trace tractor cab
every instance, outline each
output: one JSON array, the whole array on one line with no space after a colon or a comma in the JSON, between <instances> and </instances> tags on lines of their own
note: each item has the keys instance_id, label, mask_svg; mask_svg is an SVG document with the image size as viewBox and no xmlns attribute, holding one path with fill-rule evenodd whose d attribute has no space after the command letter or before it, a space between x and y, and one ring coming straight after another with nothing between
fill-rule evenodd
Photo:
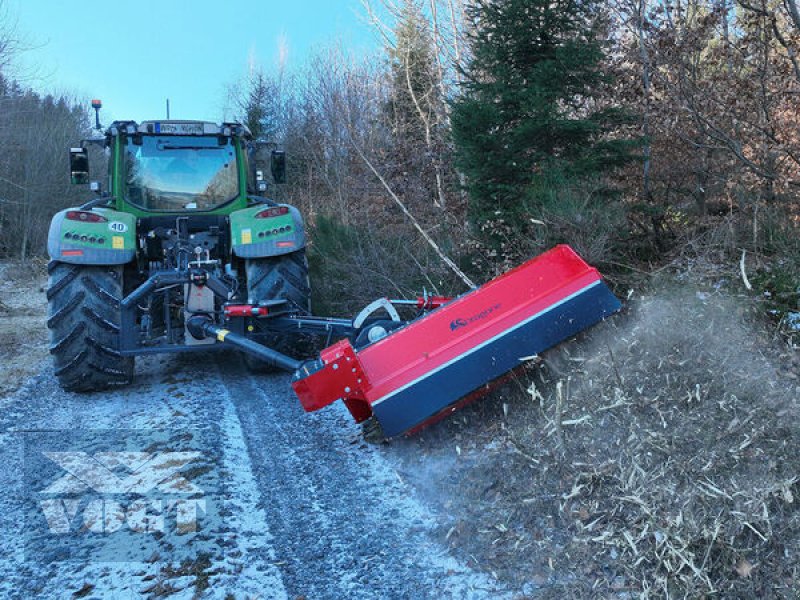
<instances>
[{"instance_id":1,"label":"tractor cab","mask_svg":"<svg viewBox=\"0 0 800 600\"><path fill-rule=\"evenodd\" d=\"M264 193L268 186L263 169L258 168L258 161L252 159L260 156L262 148L271 144L252 140L249 130L245 126L235 123L216 124L211 122L166 120L162 121L116 121L109 126L102 137L84 141L82 147L70 149L71 179L73 183L88 183L89 167L88 144L101 144L109 149L109 195L113 197L116 209L139 216L185 212L228 214L248 206L248 192ZM285 153L273 149L269 157L273 183L285 182Z\"/></svg>"}]
</instances>

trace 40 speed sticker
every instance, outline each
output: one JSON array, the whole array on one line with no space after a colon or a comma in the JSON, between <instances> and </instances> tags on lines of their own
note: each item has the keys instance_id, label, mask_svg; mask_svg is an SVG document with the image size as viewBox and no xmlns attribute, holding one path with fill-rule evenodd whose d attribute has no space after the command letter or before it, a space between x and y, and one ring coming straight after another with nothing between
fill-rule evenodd
<instances>
[{"instance_id":1,"label":"40 speed sticker","mask_svg":"<svg viewBox=\"0 0 800 600\"><path fill-rule=\"evenodd\" d=\"M128 226L122 222L115 221L109 223L108 228L112 231L118 233L124 233L128 230Z\"/></svg>"}]
</instances>

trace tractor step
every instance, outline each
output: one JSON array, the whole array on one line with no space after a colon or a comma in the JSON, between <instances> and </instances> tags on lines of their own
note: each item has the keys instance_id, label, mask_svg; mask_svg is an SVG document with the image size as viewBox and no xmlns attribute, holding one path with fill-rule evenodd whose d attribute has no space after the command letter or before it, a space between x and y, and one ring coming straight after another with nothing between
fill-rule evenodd
<instances>
[{"instance_id":1,"label":"tractor step","mask_svg":"<svg viewBox=\"0 0 800 600\"><path fill-rule=\"evenodd\" d=\"M480 394L485 385L521 365L525 360L592 326L620 309L622 305L603 282L599 273L583 261L569 246L561 245L500 276L477 289L463 295L371 344L356 350L348 340L343 340L322 351L319 359L307 362L296 372L292 385L305 411L314 411L342 399L358 423L375 416L387 438L419 428L463 404L464 400Z\"/></svg>"}]
</instances>

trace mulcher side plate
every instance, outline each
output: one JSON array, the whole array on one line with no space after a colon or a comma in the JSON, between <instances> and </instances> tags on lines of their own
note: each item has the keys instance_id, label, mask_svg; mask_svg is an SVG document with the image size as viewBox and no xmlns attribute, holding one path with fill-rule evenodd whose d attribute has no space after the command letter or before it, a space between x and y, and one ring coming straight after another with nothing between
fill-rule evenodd
<instances>
[{"instance_id":1,"label":"mulcher side plate","mask_svg":"<svg viewBox=\"0 0 800 600\"><path fill-rule=\"evenodd\" d=\"M293 387L306 411L316 410L342 398L358 423L374 415L388 438L418 427L492 380L521 365L525 357L535 355L595 324L620 309L622 305L602 281L599 273L584 262L569 246L561 245L502 275L357 352L344 340L324 350L317 361L306 363L295 375Z\"/></svg>"}]
</instances>

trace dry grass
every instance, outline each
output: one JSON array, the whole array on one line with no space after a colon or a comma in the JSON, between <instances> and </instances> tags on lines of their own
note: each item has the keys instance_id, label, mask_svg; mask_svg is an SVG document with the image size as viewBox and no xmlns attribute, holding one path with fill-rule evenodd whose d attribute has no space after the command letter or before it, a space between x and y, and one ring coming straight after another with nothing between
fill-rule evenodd
<instances>
[{"instance_id":1,"label":"dry grass","mask_svg":"<svg viewBox=\"0 0 800 600\"><path fill-rule=\"evenodd\" d=\"M0 264L0 365L0 397L10 394L18 388L26 379L40 370L43 362L49 359L47 348L48 331L45 324L47 308L45 291L46 285L46 265L44 261L33 260L24 262L10 261Z\"/></svg>"},{"instance_id":2,"label":"dry grass","mask_svg":"<svg viewBox=\"0 0 800 600\"><path fill-rule=\"evenodd\" d=\"M549 598L797 598L800 588L800 484L797 361L793 351L764 324L758 306L713 289L670 284L651 296L631 298L628 311L588 333L583 339L547 353L542 365L495 396L416 438L396 445L394 450L409 463L408 476L442 513L452 515L441 527L443 539L471 562L533 596ZM428 455L420 469L419 452Z\"/></svg>"}]
</instances>

